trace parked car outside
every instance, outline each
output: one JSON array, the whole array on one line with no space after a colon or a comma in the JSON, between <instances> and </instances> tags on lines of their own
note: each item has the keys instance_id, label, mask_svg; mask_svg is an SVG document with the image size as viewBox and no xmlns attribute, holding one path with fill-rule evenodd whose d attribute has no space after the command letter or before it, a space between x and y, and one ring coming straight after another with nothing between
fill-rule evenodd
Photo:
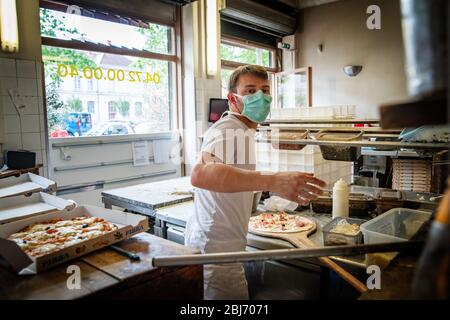
<instances>
[{"instance_id":1,"label":"parked car outside","mask_svg":"<svg viewBox=\"0 0 450 320\"><path fill-rule=\"evenodd\" d=\"M84 135L87 136L100 136L115 135L119 135L134 134L133 123L129 121L113 120L101 123L95 126Z\"/></svg>"},{"instance_id":2,"label":"parked car outside","mask_svg":"<svg viewBox=\"0 0 450 320\"><path fill-rule=\"evenodd\" d=\"M139 123L133 127L135 133L138 134L145 134L157 132L155 130L155 124L151 122L142 122L140 123Z\"/></svg>"}]
</instances>

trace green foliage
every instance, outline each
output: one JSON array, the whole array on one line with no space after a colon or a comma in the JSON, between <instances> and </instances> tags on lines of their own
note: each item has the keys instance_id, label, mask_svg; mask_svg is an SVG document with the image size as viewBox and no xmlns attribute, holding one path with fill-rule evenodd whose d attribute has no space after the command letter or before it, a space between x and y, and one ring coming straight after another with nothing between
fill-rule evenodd
<instances>
[{"instance_id":1,"label":"green foliage","mask_svg":"<svg viewBox=\"0 0 450 320\"><path fill-rule=\"evenodd\" d=\"M75 97L72 97L72 98L66 101L66 105L69 111L72 112L82 112L83 110L82 102L79 98Z\"/></svg>"},{"instance_id":2,"label":"green foliage","mask_svg":"<svg viewBox=\"0 0 450 320\"><path fill-rule=\"evenodd\" d=\"M270 67L270 51L258 48L244 48L221 43L220 51L221 55L221 59L249 64L254 64L261 65L266 67Z\"/></svg>"},{"instance_id":3,"label":"green foliage","mask_svg":"<svg viewBox=\"0 0 450 320\"><path fill-rule=\"evenodd\" d=\"M57 90L62 81L57 74L57 70L58 64L64 64L68 66L72 65L81 70L86 66L95 67L96 65L86 54L80 51L69 49L46 46L42 46L42 53L46 78L46 89L48 125L50 131L55 130L64 126L63 121L64 114L73 108L81 108L77 105L65 105L58 94ZM58 17L49 10L40 8L40 18L41 32L42 36L55 37L60 33L82 36L77 29L70 29L65 27L65 23L62 18ZM72 111L78 111L74 109Z\"/></svg>"},{"instance_id":4,"label":"green foliage","mask_svg":"<svg viewBox=\"0 0 450 320\"><path fill-rule=\"evenodd\" d=\"M61 32L67 34L80 34L77 29L69 29L65 27L65 22L61 19L56 16L52 11L47 9L41 8L40 11L40 22L41 34L42 36L55 37L57 32Z\"/></svg>"},{"instance_id":5,"label":"green foliage","mask_svg":"<svg viewBox=\"0 0 450 320\"><path fill-rule=\"evenodd\" d=\"M119 113L124 117L125 117L129 116L130 112L130 101L120 100L116 102L116 106Z\"/></svg>"},{"instance_id":6,"label":"green foliage","mask_svg":"<svg viewBox=\"0 0 450 320\"><path fill-rule=\"evenodd\" d=\"M167 54L170 50L170 43L169 39L170 33L170 28L161 25L153 24L149 24L147 28L138 28L138 32L145 36L146 36L146 42L143 48L148 51Z\"/></svg>"},{"instance_id":7,"label":"green foliage","mask_svg":"<svg viewBox=\"0 0 450 320\"><path fill-rule=\"evenodd\" d=\"M46 83L46 91L47 113L48 125L50 129L55 130L59 128L64 129L64 115L67 111L67 107L61 100L57 91L57 82L49 81L51 82Z\"/></svg>"}]
</instances>

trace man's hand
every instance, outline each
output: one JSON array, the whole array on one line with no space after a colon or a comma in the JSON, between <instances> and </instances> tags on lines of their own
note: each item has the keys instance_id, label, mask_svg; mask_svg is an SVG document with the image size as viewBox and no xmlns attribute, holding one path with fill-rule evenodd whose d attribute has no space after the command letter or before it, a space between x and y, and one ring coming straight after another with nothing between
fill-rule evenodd
<instances>
[{"instance_id":1,"label":"man's hand","mask_svg":"<svg viewBox=\"0 0 450 320\"><path fill-rule=\"evenodd\" d=\"M291 172L284 172L280 173L277 173L272 176L272 182L269 187L269 190L276 193L281 197L298 203L306 206L310 201L315 199L322 194L322 190L320 188L325 188L326 183L316 178L311 174L307 173Z\"/></svg>"}]
</instances>

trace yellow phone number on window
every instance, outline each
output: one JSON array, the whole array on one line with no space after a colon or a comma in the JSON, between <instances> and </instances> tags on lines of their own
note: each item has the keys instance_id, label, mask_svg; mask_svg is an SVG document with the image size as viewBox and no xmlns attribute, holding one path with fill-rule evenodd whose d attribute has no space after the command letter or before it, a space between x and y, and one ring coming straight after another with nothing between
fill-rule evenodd
<instances>
[{"instance_id":1,"label":"yellow phone number on window","mask_svg":"<svg viewBox=\"0 0 450 320\"><path fill-rule=\"evenodd\" d=\"M59 64L58 66L57 73L59 77L76 77L90 79L116 81L124 81L135 82L150 83L159 84L161 80L160 74L155 72L156 73L151 74L147 72L136 71L132 71L117 69L108 69L85 67L81 73L79 72L78 68L72 65Z\"/></svg>"}]
</instances>

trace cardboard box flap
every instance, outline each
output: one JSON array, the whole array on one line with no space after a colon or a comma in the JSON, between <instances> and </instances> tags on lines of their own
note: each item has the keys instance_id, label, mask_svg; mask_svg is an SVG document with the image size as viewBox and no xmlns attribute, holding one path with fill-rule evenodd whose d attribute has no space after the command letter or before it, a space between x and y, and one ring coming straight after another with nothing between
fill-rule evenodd
<instances>
[{"instance_id":1,"label":"cardboard box flap","mask_svg":"<svg viewBox=\"0 0 450 320\"><path fill-rule=\"evenodd\" d=\"M20 249L20 247L13 242L5 239L0 238L0 256L4 258L12 268L15 272L19 273L21 270L25 269L30 266L33 262L25 252Z\"/></svg>"},{"instance_id":2,"label":"cardboard box flap","mask_svg":"<svg viewBox=\"0 0 450 320\"><path fill-rule=\"evenodd\" d=\"M143 216L131 213L114 210L107 210L103 208L89 205L85 205L76 208L76 210L82 211L87 211L87 212L111 222L122 225L126 225L135 226L139 224L142 220ZM74 211L72 212L78 212Z\"/></svg>"},{"instance_id":3,"label":"cardboard box flap","mask_svg":"<svg viewBox=\"0 0 450 320\"><path fill-rule=\"evenodd\" d=\"M55 196L40 192L27 197L22 195L0 199L0 224L6 223L40 214L66 209L68 210L73 209L76 205L72 202Z\"/></svg>"},{"instance_id":4,"label":"cardboard box flap","mask_svg":"<svg viewBox=\"0 0 450 320\"><path fill-rule=\"evenodd\" d=\"M2 198L25 194L33 193L43 191L52 192L56 192L56 183L50 180L32 173L27 173L15 178L14 176L6 178L0 180L0 198Z\"/></svg>"}]
</instances>

